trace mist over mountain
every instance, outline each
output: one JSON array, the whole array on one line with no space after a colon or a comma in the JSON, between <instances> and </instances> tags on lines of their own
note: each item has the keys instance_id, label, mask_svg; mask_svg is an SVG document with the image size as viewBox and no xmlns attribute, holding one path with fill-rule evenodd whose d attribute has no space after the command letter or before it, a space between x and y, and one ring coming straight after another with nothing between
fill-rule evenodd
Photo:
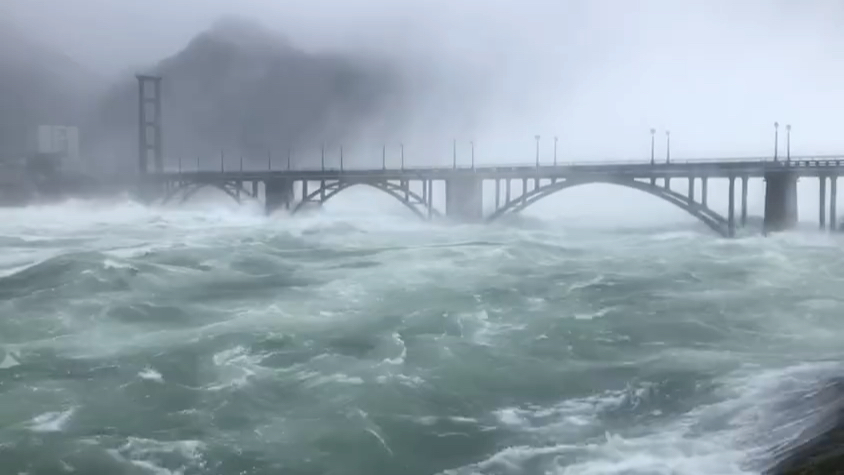
<instances>
[{"instance_id":1,"label":"mist over mountain","mask_svg":"<svg viewBox=\"0 0 844 475\"><path fill-rule=\"evenodd\" d=\"M184 49L146 71L163 77L162 87L165 155L171 164L180 157L193 163L197 156L217 158L222 150L230 159L265 162L269 151L286 155L288 147L298 150L294 160L320 160L316 151L322 142L334 146L359 134L373 119L387 113L403 95L401 74L389 64L372 57L306 53L281 35L254 22L236 18L225 18L194 38ZM137 84L134 78L127 78L104 95L91 124L91 153L101 160L120 152L132 154L137 140Z\"/></svg>"},{"instance_id":2,"label":"mist over mountain","mask_svg":"<svg viewBox=\"0 0 844 475\"><path fill-rule=\"evenodd\" d=\"M82 123L90 109L99 78L64 54L34 40L10 21L0 18L0 158L21 156L26 153L26 138L29 131L39 125L73 125Z\"/></svg>"}]
</instances>

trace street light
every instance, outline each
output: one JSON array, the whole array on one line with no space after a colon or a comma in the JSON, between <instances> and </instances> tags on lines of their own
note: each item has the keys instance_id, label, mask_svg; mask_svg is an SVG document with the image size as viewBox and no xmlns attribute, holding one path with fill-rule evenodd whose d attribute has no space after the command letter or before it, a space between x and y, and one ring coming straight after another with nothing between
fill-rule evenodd
<instances>
[{"instance_id":1,"label":"street light","mask_svg":"<svg viewBox=\"0 0 844 475\"><path fill-rule=\"evenodd\" d=\"M650 161L651 165L655 165L655 137L656 129L652 128L650 129L651 139L651 157Z\"/></svg>"},{"instance_id":2,"label":"street light","mask_svg":"<svg viewBox=\"0 0 844 475\"><path fill-rule=\"evenodd\" d=\"M457 167L457 141L458 140L454 139L453 144L453 168L456 169Z\"/></svg>"},{"instance_id":3,"label":"street light","mask_svg":"<svg viewBox=\"0 0 844 475\"><path fill-rule=\"evenodd\" d=\"M554 135L554 141L553 160L553 164L555 168L557 165L557 151L558 137Z\"/></svg>"},{"instance_id":4,"label":"street light","mask_svg":"<svg viewBox=\"0 0 844 475\"><path fill-rule=\"evenodd\" d=\"M539 167L540 157L540 135L535 135L536 145L536 165L537 169Z\"/></svg>"},{"instance_id":5,"label":"street light","mask_svg":"<svg viewBox=\"0 0 844 475\"><path fill-rule=\"evenodd\" d=\"M775 131L775 137L774 156L774 161L778 161L778 131L779 123L775 121L774 125Z\"/></svg>"},{"instance_id":6,"label":"street light","mask_svg":"<svg viewBox=\"0 0 844 475\"><path fill-rule=\"evenodd\" d=\"M382 148L382 169L385 170L386 170L386 145L383 145Z\"/></svg>"},{"instance_id":7,"label":"street light","mask_svg":"<svg viewBox=\"0 0 844 475\"><path fill-rule=\"evenodd\" d=\"M787 126L786 124L787 138L787 161L790 162L790 144L791 126L789 123Z\"/></svg>"},{"instance_id":8,"label":"street light","mask_svg":"<svg viewBox=\"0 0 844 475\"><path fill-rule=\"evenodd\" d=\"M325 169L325 145L324 142L321 146L321 168L323 172Z\"/></svg>"},{"instance_id":9,"label":"street light","mask_svg":"<svg viewBox=\"0 0 844 475\"><path fill-rule=\"evenodd\" d=\"M471 153L471 168L474 169L475 167L475 152L474 141L470 141Z\"/></svg>"},{"instance_id":10,"label":"street light","mask_svg":"<svg viewBox=\"0 0 844 475\"><path fill-rule=\"evenodd\" d=\"M670 137L670 131L666 130L666 164L670 163L670 144L671 146Z\"/></svg>"}]
</instances>

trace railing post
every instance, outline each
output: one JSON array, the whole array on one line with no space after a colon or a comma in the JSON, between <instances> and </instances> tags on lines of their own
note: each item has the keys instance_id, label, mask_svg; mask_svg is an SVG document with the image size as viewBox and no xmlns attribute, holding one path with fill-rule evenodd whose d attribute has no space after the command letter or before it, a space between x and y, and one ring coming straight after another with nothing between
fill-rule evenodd
<instances>
[{"instance_id":1,"label":"railing post","mask_svg":"<svg viewBox=\"0 0 844 475\"><path fill-rule=\"evenodd\" d=\"M557 153L558 137L554 135L554 140L553 159L553 164L555 168L557 165Z\"/></svg>"},{"instance_id":2,"label":"railing post","mask_svg":"<svg viewBox=\"0 0 844 475\"><path fill-rule=\"evenodd\" d=\"M656 130L653 128L650 129L651 139L651 149L650 164L653 165L655 164L655 136Z\"/></svg>"},{"instance_id":3,"label":"railing post","mask_svg":"<svg viewBox=\"0 0 844 475\"><path fill-rule=\"evenodd\" d=\"M790 163L791 159L790 149L790 145L791 125L789 124L786 125L787 139L787 162Z\"/></svg>"}]
</instances>

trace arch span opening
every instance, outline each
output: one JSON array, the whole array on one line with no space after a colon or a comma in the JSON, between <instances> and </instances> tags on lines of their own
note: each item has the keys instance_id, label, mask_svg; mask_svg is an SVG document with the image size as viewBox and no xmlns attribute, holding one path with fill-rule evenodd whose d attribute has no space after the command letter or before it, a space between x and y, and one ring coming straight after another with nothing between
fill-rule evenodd
<instances>
[{"instance_id":1,"label":"arch span opening","mask_svg":"<svg viewBox=\"0 0 844 475\"><path fill-rule=\"evenodd\" d=\"M324 188L317 188L310 191L306 197L292 208L291 214L295 214L307 207L308 203L316 202L324 205L341 193L351 188L361 186L373 190L378 190L380 195L386 195L392 198L394 202L398 203L422 220L428 220L428 209L421 195L411 187L405 188L396 183L385 181L380 182L360 181L337 181L326 184ZM434 216L439 216L435 209L430 212ZM372 205L367 203L366 208Z\"/></svg>"},{"instance_id":2,"label":"arch span opening","mask_svg":"<svg viewBox=\"0 0 844 475\"><path fill-rule=\"evenodd\" d=\"M568 180L543 185L538 188L528 191L524 197L516 197L509 202L504 204L486 219L490 222L507 215L518 213L547 198L564 190L587 185L610 185L640 191L671 204L704 224L718 234L725 237L729 237L729 225L726 218L705 206L674 190L668 189L656 184L630 179L622 179L606 178L608 179Z\"/></svg>"}]
</instances>

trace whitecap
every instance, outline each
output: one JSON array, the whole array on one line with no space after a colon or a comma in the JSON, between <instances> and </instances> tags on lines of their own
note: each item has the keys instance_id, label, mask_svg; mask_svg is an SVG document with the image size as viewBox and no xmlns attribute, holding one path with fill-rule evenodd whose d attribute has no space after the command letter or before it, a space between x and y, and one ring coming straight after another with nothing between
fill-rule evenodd
<instances>
[{"instance_id":1,"label":"whitecap","mask_svg":"<svg viewBox=\"0 0 844 475\"><path fill-rule=\"evenodd\" d=\"M29 428L34 432L61 432L74 413L76 408L72 408L65 411L47 412L33 418Z\"/></svg>"}]
</instances>

